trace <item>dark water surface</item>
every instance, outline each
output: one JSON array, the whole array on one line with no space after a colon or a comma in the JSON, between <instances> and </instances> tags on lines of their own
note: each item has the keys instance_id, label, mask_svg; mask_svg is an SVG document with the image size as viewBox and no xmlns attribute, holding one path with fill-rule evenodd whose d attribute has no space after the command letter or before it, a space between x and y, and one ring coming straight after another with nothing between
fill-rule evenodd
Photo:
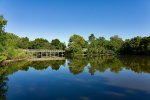
<instances>
[{"instance_id":1,"label":"dark water surface","mask_svg":"<svg viewBox=\"0 0 150 100\"><path fill-rule=\"evenodd\" d=\"M0 100L100 100L104 99L119 100L150 100L150 57L137 57L134 56L130 57L118 57L120 58L106 57L88 58L82 57L72 58L64 60L58 61L38 61L30 62L24 61L13 64L6 65L0 67Z\"/></svg>"}]
</instances>

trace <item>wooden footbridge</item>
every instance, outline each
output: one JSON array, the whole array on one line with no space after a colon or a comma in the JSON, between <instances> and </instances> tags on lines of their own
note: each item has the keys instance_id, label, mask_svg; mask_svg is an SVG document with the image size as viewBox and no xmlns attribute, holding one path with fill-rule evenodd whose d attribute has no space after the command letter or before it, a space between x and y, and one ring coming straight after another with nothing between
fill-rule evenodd
<instances>
[{"instance_id":1,"label":"wooden footbridge","mask_svg":"<svg viewBox=\"0 0 150 100\"><path fill-rule=\"evenodd\" d=\"M53 58L60 57L64 57L65 51L66 50L55 50L41 49L27 49L22 51L25 51L23 52L29 53L33 55L33 58ZM88 53L87 55L87 50L83 50L85 56L86 55L96 56L101 55L113 55L114 53L110 50L102 50L98 52L94 53Z\"/></svg>"},{"instance_id":2,"label":"wooden footbridge","mask_svg":"<svg viewBox=\"0 0 150 100\"><path fill-rule=\"evenodd\" d=\"M27 49L22 51L24 51L24 52L32 54L34 58L43 58L56 57L63 57L65 52L64 50L55 50L41 49Z\"/></svg>"}]
</instances>

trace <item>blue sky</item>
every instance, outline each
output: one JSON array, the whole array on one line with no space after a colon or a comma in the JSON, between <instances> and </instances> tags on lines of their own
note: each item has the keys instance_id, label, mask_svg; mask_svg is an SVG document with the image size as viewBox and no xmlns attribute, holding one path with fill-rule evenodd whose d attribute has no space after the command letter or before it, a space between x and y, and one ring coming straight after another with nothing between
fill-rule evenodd
<instances>
[{"instance_id":1,"label":"blue sky","mask_svg":"<svg viewBox=\"0 0 150 100\"><path fill-rule=\"evenodd\" d=\"M124 39L133 37L138 36L150 36L150 0L0 0L0 14L3 14L8 21L8 25L6 27L6 31L14 33L22 37L27 36L32 40L36 38L41 37L50 40L58 37L62 41L66 43L71 35L76 34L82 35L86 40L90 34L93 33L98 37L103 35L107 40L111 36L118 35Z\"/></svg>"}]
</instances>

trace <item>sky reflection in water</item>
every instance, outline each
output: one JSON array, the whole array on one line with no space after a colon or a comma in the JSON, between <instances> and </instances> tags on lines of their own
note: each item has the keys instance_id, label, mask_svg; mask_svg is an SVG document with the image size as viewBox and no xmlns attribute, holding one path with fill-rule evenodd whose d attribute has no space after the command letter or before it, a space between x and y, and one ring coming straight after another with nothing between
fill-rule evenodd
<instances>
[{"instance_id":1,"label":"sky reflection in water","mask_svg":"<svg viewBox=\"0 0 150 100\"><path fill-rule=\"evenodd\" d=\"M5 99L10 100L68 100L92 100L109 99L120 100L118 99L127 100L135 99L138 100L150 100L150 85L149 87L150 81L150 61L149 57L128 57L110 58L112 59L106 58L89 58L79 57L77 58L71 58L64 61L52 61L30 62L25 62L25 61L17 63L4 66L0 68L0 99L5 100Z\"/></svg>"}]
</instances>

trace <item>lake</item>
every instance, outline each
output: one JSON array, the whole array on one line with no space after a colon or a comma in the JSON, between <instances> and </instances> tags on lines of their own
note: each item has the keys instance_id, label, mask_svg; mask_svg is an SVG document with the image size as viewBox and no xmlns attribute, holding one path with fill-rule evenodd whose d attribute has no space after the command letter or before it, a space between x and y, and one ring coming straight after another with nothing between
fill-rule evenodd
<instances>
[{"instance_id":1,"label":"lake","mask_svg":"<svg viewBox=\"0 0 150 100\"><path fill-rule=\"evenodd\" d=\"M30 61L23 61L16 63L4 65L0 67L0 100L98 100L102 99L102 100L106 99L117 100L150 100L150 57L127 56L113 57L108 57L102 56L104 57L83 57L67 58L64 60Z\"/></svg>"}]
</instances>

